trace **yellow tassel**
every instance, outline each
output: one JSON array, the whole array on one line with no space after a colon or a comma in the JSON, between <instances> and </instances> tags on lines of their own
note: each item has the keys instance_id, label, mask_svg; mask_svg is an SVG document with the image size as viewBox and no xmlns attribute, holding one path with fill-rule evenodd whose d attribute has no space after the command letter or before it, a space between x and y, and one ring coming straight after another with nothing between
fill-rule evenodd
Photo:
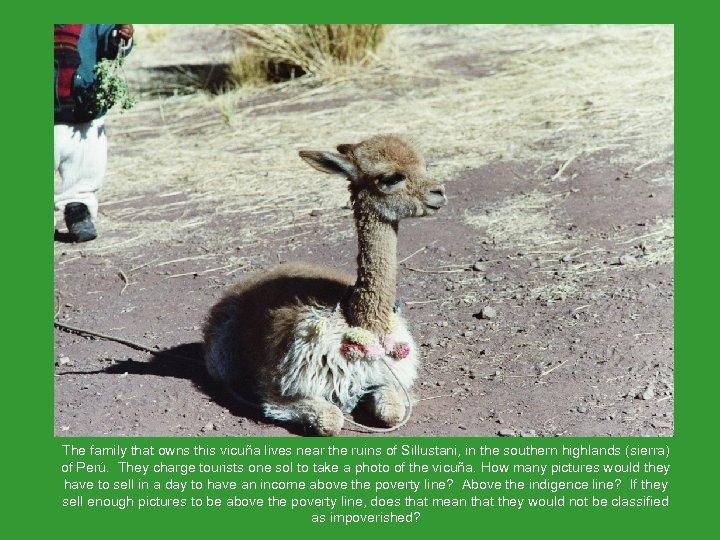
<instances>
[{"instance_id":1,"label":"yellow tassel","mask_svg":"<svg viewBox=\"0 0 720 540\"><path fill-rule=\"evenodd\" d=\"M389 317L386 332L388 334L392 334L396 328L397 326L397 316L394 314Z\"/></svg>"},{"instance_id":2,"label":"yellow tassel","mask_svg":"<svg viewBox=\"0 0 720 540\"><path fill-rule=\"evenodd\" d=\"M345 333L344 338L346 342L354 343L359 345L366 346L370 345L372 343L378 341L374 334L360 327L352 327Z\"/></svg>"}]
</instances>

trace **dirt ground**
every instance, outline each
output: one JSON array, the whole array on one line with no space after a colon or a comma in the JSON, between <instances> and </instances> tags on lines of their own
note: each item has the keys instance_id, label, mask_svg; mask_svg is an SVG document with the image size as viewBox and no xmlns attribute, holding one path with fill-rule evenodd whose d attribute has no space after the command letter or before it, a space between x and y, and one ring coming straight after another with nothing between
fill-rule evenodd
<instances>
[{"instance_id":1,"label":"dirt ground","mask_svg":"<svg viewBox=\"0 0 720 540\"><path fill-rule=\"evenodd\" d=\"M55 435L208 436L284 436L301 434L295 427L265 421L256 411L236 403L207 377L202 365L201 325L208 311L227 287L249 272L296 260L322 263L354 273L356 247L352 217L342 181L313 171L296 156L299 148L329 149L385 130L410 134L424 151L432 174L445 180L449 203L436 217L404 221L400 226L398 292L424 359L415 390L418 400L408 424L390 436L668 436L673 434L673 250L672 31L662 27L526 27L411 26L394 28L378 65L356 75L341 74L330 82L296 81L269 88L241 89L217 96L194 92L164 97L148 92L132 112L108 116L109 171L100 199L99 238L84 245L55 241L56 322L171 352L152 355L120 343L55 329ZM207 50L226 50L227 36L215 27L139 26L137 46L127 65L129 80L141 81L152 65L173 65L172 42L185 47L184 33L207 36ZM342 435L364 435L363 429L347 426ZM547 72L547 86L531 79ZM179 49L183 66L193 62Z\"/></svg>"}]
</instances>

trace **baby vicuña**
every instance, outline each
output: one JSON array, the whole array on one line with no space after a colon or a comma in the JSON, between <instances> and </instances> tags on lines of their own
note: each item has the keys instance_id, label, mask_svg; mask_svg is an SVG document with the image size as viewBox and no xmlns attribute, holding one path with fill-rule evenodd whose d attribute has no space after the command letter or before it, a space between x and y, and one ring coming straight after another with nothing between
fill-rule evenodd
<instances>
[{"instance_id":1,"label":"baby vicu\u00f1a","mask_svg":"<svg viewBox=\"0 0 720 540\"><path fill-rule=\"evenodd\" d=\"M385 426L395 426L405 418L407 393L416 378L419 361L416 347L396 302L396 251L399 220L403 218L434 215L447 201L443 185L427 177L423 158L413 146L397 135L379 135L357 144L339 144L338 152L300 151L300 157L321 172L345 176L348 182L359 242L356 277L326 267L300 264L286 264L252 275L233 287L211 310L204 329L206 367L211 375L240 395L253 395L268 418L300 423L321 435L338 435L344 423L343 412L351 412L361 401Z\"/></svg>"}]
</instances>

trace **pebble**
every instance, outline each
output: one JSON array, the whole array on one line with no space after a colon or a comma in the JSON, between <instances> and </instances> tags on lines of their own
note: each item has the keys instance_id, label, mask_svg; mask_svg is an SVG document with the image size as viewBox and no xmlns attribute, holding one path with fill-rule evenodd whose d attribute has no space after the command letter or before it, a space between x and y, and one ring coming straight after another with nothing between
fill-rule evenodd
<instances>
[{"instance_id":1,"label":"pebble","mask_svg":"<svg viewBox=\"0 0 720 540\"><path fill-rule=\"evenodd\" d=\"M497 313L495 309L491 307L487 306L481 309L480 315L482 319L492 319L496 317Z\"/></svg>"},{"instance_id":2,"label":"pebble","mask_svg":"<svg viewBox=\"0 0 720 540\"><path fill-rule=\"evenodd\" d=\"M58 360L58 365L66 365L71 363L70 359L66 356L61 356Z\"/></svg>"},{"instance_id":3,"label":"pebble","mask_svg":"<svg viewBox=\"0 0 720 540\"><path fill-rule=\"evenodd\" d=\"M504 276L501 274L495 272L491 272L487 274L486 273L485 278L486 280L492 283L498 282L503 280Z\"/></svg>"},{"instance_id":4,"label":"pebble","mask_svg":"<svg viewBox=\"0 0 720 540\"><path fill-rule=\"evenodd\" d=\"M467 430L467 427L464 425L460 424L459 426L458 424L458 429L465 430Z\"/></svg>"},{"instance_id":5,"label":"pebble","mask_svg":"<svg viewBox=\"0 0 720 540\"><path fill-rule=\"evenodd\" d=\"M314 209L310 212L310 216L312 217L316 217L321 215L322 213L323 212L319 209Z\"/></svg>"},{"instance_id":6,"label":"pebble","mask_svg":"<svg viewBox=\"0 0 720 540\"><path fill-rule=\"evenodd\" d=\"M484 271L486 266L479 261L478 261L473 264L472 269L475 271Z\"/></svg>"},{"instance_id":7,"label":"pebble","mask_svg":"<svg viewBox=\"0 0 720 540\"><path fill-rule=\"evenodd\" d=\"M206 432L215 430L216 427L214 423L212 422L208 422L201 430L201 431Z\"/></svg>"},{"instance_id":8,"label":"pebble","mask_svg":"<svg viewBox=\"0 0 720 540\"><path fill-rule=\"evenodd\" d=\"M637 396L639 398L643 400L649 400L654 398L656 394L655 389L653 384L649 384L645 390Z\"/></svg>"},{"instance_id":9,"label":"pebble","mask_svg":"<svg viewBox=\"0 0 720 540\"><path fill-rule=\"evenodd\" d=\"M498 431L498 435L502 437L511 437L515 436L515 432L511 429L507 428L503 428Z\"/></svg>"},{"instance_id":10,"label":"pebble","mask_svg":"<svg viewBox=\"0 0 720 540\"><path fill-rule=\"evenodd\" d=\"M579 406L578 408L577 406L577 412L583 414L587 413L588 410L587 407L583 406Z\"/></svg>"},{"instance_id":11,"label":"pebble","mask_svg":"<svg viewBox=\"0 0 720 540\"><path fill-rule=\"evenodd\" d=\"M619 264L622 265L628 265L634 263L636 259L633 255L627 255L627 254L619 257Z\"/></svg>"}]
</instances>

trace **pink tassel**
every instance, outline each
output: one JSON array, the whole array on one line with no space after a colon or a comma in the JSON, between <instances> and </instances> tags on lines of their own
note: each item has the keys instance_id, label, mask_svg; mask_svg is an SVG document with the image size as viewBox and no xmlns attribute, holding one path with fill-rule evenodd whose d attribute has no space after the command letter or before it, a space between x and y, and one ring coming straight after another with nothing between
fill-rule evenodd
<instances>
[{"instance_id":1,"label":"pink tassel","mask_svg":"<svg viewBox=\"0 0 720 540\"><path fill-rule=\"evenodd\" d=\"M357 344L351 343L346 343L341 346L341 352L348 360L353 361L359 361L365 358L367 353L366 349L362 346Z\"/></svg>"},{"instance_id":2,"label":"pink tassel","mask_svg":"<svg viewBox=\"0 0 720 540\"><path fill-rule=\"evenodd\" d=\"M394 348L391 354L392 357L397 360L401 360L407 358L411 351L409 344L405 343L397 343Z\"/></svg>"}]
</instances>

